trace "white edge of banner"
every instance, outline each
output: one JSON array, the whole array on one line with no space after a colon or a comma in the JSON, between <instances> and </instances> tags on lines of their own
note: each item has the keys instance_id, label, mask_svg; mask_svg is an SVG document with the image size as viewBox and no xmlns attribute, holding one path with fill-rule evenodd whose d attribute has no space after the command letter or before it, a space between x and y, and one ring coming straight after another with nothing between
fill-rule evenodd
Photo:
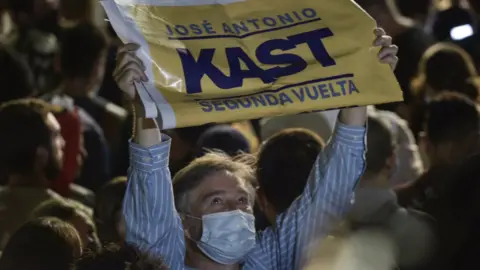
<instances>
[{"instance_id":1,"label":"white edge of banner","mask_svg":"<svg viewBox=\"0 0 480 270\"><path fill-rule=\"evenodd\" d=\"M127 40L138 44L142 47L137 54L140 59L146 63L151 63L150 50L148 44L135 23L132 19L128 17L127 5L122 7L113 0L105 0L100 1L110 21L112 26L117 34L123 40ZM140 83L135 83L140 98L145 108L145 117L150 118L161 118L160 124L162 129L168 129L176 127L176 118L172 107L164 98L160 92L155 86L152 80L148 82L139 84ZM146 74L149 78L154 78L153 68L152 65L147 65ZM161 115L157 115L159 111Z\"/></svg>"},{"instance_id":2,"label":"white edge of banner","mask_svg":"<svg viewBox=\"0 0 480 270\"><path fill-rule=\"evenodd\" d=\"M117 4L122 5L137 5L139 4L143 5L158 6L193 6L214 5L225 5L238 2L243 2L247 0L114 0Z\"/></svg>"}]
</instances>

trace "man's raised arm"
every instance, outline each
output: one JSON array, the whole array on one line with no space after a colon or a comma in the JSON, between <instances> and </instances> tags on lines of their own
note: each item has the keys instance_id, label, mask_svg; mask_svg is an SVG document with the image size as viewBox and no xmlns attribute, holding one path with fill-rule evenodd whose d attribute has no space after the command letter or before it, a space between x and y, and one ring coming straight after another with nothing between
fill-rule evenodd
<instances>
[{"instance_id":1,"label":"man's raised arm","mask_svg":"<svg viewBox=\"0 0 480 270\"><path fill-rule=\"evenodd\" d=\"M329 142L319 155L310 173L304 192L284 213L277 217L275 229L269 228L260 235L260 244L247 260L247 265L261 262L269 269L301 269L307 258L309 249L335 225L343 218L353 201L353 191L365 168L366 134L365 124L367 116L366 107L358 107L341 110L337 124ZM397 61L396 55L397 47L391 45L391 38L386 36L384 31L376 30L377 39L375 45L383 47L378 56L381 62L390 64L393 68Z\"/></svg>"},{"instance_id":2,"label":"man's raised arm","mask_svg":"<svg viewBox=\"0 0 480 270\"><path fill-rule=\"evenodd\" d=\"M128 175L128 183L123 206L123 212L126 224L126 242L155 257L163 258L171 269L183 269L185 249L183 230L180 218L175 209L170 172L168 168L168 164L170 145L170 138L161 134L155 120L138 117L136 121L136 131L130 146L130 167ZM135 88L133 83L147 80L142 68L143 64L135 55L135 51L139 48L134 44L128 44L119 51L117 59L117 67L114 75L119 86L125 93L135 100ZM139 105L139 101L135 101Z\"/></svg>"}]
</instances>

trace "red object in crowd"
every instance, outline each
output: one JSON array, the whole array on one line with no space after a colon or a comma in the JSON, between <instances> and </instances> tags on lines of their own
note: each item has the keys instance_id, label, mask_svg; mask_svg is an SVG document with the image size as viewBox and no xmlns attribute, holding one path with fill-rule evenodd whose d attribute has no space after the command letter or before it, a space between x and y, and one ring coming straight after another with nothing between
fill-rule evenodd
<instances>
[{"instance_id":1,"label":"red object in crowd","mask_svg":"<svg viewBox=\"0 0 480 270\"><path fill-rule=\"evenodd\" d=\"M66 109L55 115L61 127L61 133L65 141L64 158L63 167L58 178L52 181L52 189L61 195L67 197L70 195L70 184L73 183L77 175L79 168L78 158L81 153L81 145L82 137L81 123L76 109L70 110Z\"/></svg>"}]
</instances>

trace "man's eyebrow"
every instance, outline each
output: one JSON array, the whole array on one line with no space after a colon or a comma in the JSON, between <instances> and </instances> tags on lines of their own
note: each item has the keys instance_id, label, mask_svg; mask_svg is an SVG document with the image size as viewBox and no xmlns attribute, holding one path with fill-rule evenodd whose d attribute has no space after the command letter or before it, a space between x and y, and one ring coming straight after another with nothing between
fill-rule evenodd
<instances>
[{"instance_id":1,"label":"man's eyebrow","mask_svg":"<svg viewBox=\"0 0 480 270\"><path fill-rule=\"evenodd\" d=\"M205 194L201 197L202 201L214 196L222 195L226 193L226 191L222 190L215 190L211 191Z\"/></svg>"},{"instance_id":2,"label":"man's eyebrow","mask_svg":"<svg viewBox=\"0 0 480 270\"><path fill-rule=\"evenodd\" d=\"M209 198L216 196L225 195L223 194L228 193L224 190L214 190L212 191L207 193L202 196L201 199L203 201ZM243 188L239 187L237 190L237 192L242 194L243 195L250 197L250 193L246 190Z\"/></svg>"}]
</instances>

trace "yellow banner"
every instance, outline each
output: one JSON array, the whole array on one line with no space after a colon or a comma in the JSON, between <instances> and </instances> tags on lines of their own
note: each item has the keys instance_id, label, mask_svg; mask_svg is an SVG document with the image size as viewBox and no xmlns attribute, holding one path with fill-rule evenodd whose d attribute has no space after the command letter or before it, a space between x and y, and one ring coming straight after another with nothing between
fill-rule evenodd
<instances>
[{"instance_id":1,"label":"yellow banner","mask_svg":"<svg viewBox=\"0 0 480 270\"><path fill-rule=\"evenodd\" d=\"M151 81L144 86L149 98L154 102L162 117L165 128L190 126L211 122L225 122L285 114L292 114L350 106L375 104L402 100L402 94L395 78L388 65L380 64L377 59L378 48L372 49L374 21L351 0L142 0L112 0L102 2L115 30L125 42L136 42L143 46L139 57L148 62L147 74Z\"/></svg>"}]
</instances>

